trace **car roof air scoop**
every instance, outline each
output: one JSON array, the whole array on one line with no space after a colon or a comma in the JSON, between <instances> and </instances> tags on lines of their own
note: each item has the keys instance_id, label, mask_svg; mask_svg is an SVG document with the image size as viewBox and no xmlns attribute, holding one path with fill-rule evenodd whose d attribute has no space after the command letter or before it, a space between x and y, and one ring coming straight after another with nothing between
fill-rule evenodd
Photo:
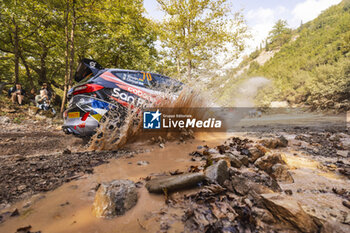
<instances>
[{"instance_id":1,"label":"car roof air scoop","mask_svg":"<svg viewBox=\"0 0 350 233\"><path fill-rule=\"evenodd\" d=\"M75 81L78 82L79 82L89 76L97 74L99 71L103 69L103 68L100 64L95 61L91 59L83 58L85 59L82 59L78 66L74 76Z\"/></svg>"}]
</instances>

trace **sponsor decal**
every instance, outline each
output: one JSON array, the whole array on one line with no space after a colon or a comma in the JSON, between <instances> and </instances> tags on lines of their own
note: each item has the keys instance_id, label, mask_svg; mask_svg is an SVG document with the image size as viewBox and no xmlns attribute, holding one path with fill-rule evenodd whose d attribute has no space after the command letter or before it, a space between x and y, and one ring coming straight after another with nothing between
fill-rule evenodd
<instances>
[{"instance_id":1,"label":"sponsor decal","mask_svg":"<svg viewBox=\"0 0 350 233\"><path fill-rule=\"evenodd\" d=\"M99 122L101 120L102 116L103 115L97 114L91 115L93 118Z\"/></svg>"},{"instance_id":2,"label":"sponsor decal","mask_svg":"<svg viewBox=\"0 0 350 233\"><path fill-rule=\"evenodd\" d=\"M79 118L80 116L80 112L69 112L68 114L68 118Z\"/></svg>"},{"instance_id":3,"label":"sponsor decal","mask_svg":"<svg viewBox=\"0 0 350 233\"><path fill-rule=\"evenodd\" d=\"M77 129L77 125L79 128L85 128L86 124L85 122L74 126L74 129Z\"/></svg>"},{"instance_id":4,"label":"sponsor decal","mask_svg":"<svg viewBox=\"0 0 350 233\"><path fill-rule=\"evenodd\" d=\"M118 99L128 103L131 103L138 107L146 107L147 101L144 99L143 99L136 97L132 94L128 92L124 92L120 89L118 88L114 88L112 94L112 96Z\"/></svg>"}]
</instances>

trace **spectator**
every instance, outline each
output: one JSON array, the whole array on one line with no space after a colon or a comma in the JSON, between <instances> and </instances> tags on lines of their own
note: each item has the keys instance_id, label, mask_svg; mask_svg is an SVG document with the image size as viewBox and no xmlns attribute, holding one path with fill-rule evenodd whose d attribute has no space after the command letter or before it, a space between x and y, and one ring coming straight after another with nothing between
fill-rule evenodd
<instances>
[{"instance_id":1,"label":"spectator","mask_svg":"<svg viewBox=\"0 0 350 233\"><path fill-rule=\"evenodd\" d=\"M23 88L22 90L22 85L20 83L16 83L14 87L11 87L9 91L8 90L8 95L11 99L13 104L17 103L16 102L20 105L22 105L25 94L25 90Z\"/></svg>"},{"instance_id":2,"label":"spectator","mask_svg":"<svg viewBox=\"0 0 350 233\"><path fill-rule=\"evenodd\" d=\"M43 83L41 88L39 92L40 92L40 94L35 96L35 102L37 107L44 110L48 110L50 106L50 104L51 92L48 90L47 85L46 83Z\"/></svg>"}]
</instances>

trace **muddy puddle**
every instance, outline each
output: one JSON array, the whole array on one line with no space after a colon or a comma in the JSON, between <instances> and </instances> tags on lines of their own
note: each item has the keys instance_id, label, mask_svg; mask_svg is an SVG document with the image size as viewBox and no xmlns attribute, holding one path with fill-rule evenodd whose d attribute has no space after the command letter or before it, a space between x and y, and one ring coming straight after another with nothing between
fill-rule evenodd
<instances>
[{"instance_id":1,"label":"muddy puddle","mask_svg":"<svg viewBox=\"0 0 350 233\"><path fill-rule=\"evenodd\" d=\"M150 218L148 221L145 216L150 215L155 211L159 211L161 208L166 207L163 195L159 195L149 194L147 190L143 187L139 188L139 199L136 206L129 211L123 216L114 218L109 220L96 218L92 213L92 204L94 199L96 186L102 182L107 182L116 179L128 179L137 182L145 178L150 175L155 175L163 173L168 173L177 170L184 172L192 165L196 165L199 162L191 161L189 153L196 150L197 146L216 146L226 139L229 135L225 133L213 133L209 134L204 133L197 135L196 139L187 141L186 143L172 142L166 143L166 147L162 149L157 145L150 146L146 143L140 142L125 146L130 149L143 147L147 152L110 160L110 163L95 167L93 175L85 175L78 180L67 183L53 191L36 195L26 200L19 202L6 209L1 212L12 211L17 208L19 211L19 216L10 218L0 225L0 232L15 232L17 228L32 225L31 231L37 231L54 233L67 232L139 232L145 229L150 232L156 231L160 227ZM137 165L137 161L146 161L150 164L144 165Z\"/></svg>"}]
</instances>

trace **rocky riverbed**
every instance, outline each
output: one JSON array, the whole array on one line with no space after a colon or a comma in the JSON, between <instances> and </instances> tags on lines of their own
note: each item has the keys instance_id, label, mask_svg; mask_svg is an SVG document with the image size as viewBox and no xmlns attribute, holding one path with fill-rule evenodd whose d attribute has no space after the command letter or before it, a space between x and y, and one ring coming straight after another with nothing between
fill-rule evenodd
<instances>
[{"instance_id":1,"label":"rocky riverbed","mask_svg":"<svg viewBox=\"0 0 350 233\"><path fill-rule=\"evenodd\" d=\"M59 123L46 119L21 119L21 125L13 118L1 117L0 150L0 191L0 232L112 232L161 232L350 232L350 165L349 158L350 138L349 131L345 128L333 128L317 131L304 127L291 128L284 131L267 131L262 128L248 133L216 133L196 135L196 139L178 140L168 140L164 138L148 138L130 143L122 150L103 152L88 151L84 140L63 134L59 128ZM96 200L96 193L104 194L100 187L107 187L112 181L131 180L135 186L131 189L138 194L121 214L107 219L95 216L93 209L101 207Z\"/></svg>"}]
</instances>

